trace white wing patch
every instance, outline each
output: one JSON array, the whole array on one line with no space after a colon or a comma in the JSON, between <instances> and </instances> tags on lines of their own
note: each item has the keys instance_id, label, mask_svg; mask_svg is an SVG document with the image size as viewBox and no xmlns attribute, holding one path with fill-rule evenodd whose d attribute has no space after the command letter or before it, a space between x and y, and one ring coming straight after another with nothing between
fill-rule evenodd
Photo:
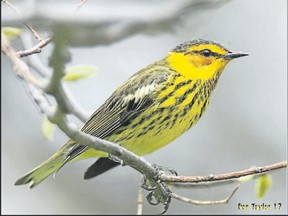
<instances>
[{"instance_id":1,"label":"white wing patch","mask_svg":"<svg viewBox=\"0 0 288 216\"><path fill-rule=\"evenodd\" d=\"M142 87L136 90L134 94L129 94L123 98L123 103L125 104L127 103L134 98L135 98L135 103L136 103L141 100L147 95L151 93L158 85L159 84L154 83L144 86L142 86Z\"/></svg>"}]
</instances>

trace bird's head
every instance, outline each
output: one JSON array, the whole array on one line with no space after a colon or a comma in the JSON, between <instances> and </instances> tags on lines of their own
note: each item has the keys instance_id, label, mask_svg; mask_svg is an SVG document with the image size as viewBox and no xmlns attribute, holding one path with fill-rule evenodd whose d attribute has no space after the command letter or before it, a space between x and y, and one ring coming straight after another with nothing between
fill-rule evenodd
<instances>
[{"instance_id":1,"label":"bird's head","mask_svg":"<svg viewBox=\"0 0 288 216\"><path fill-rule=\"evenodd\" d=\"M213 78L215 74L220 74L226 65L233 59L249 55L248 54L242 53L235 53L231 52L218 43L212 41L197 39L180 44L169 53L166 59L172 68L181 74L193 80L199 79L205 81Z\"/></svg>"}]
</instances>

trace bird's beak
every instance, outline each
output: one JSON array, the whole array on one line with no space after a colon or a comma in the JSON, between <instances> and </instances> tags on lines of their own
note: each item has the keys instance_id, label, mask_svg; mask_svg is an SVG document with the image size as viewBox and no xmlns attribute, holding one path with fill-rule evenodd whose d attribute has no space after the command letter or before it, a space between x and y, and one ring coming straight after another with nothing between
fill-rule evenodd
<instances>
[{"instance_id":1,"label":"bird's beak","mask_svg":"<svg viewBox=\"0 0 288 216\"><path fill-rule=\"evenodd\" d=\"M225 55L224 58L224 59L229 60L230 60L241 57L247 56L250 54L242 53L229 53Z\"/></svg>"}]
</instances>

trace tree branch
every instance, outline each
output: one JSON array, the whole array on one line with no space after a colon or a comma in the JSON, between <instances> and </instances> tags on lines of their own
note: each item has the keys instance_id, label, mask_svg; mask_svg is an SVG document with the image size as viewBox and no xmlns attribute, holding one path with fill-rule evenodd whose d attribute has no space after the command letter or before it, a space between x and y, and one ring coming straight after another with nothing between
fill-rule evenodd
<instances>
[{"instance_id":1,"label":"tree branch","mask_svg":"<svg viewBox=\"0 0 288 216\"><path fill-rule=\"evenodd\" d=\"M84 13L77 13L77 17L72 11L71 14L63 13L62 9L57 8L47 5L47 7L53 7L44 10L40 3L33 5L30 10L25 13L21 18L13 16L8 13L3 15L2 24L12 26L18 25L21 22L33 22L34 27L47 29L51 28L50 22L54 26L59 25L71 30L69 38L70 46L85 46L111 44L124 38L141 32L143 34L160 33L159 28L166 31L171 31L176 22L180 21L181 17L188 14L193 14L203 7L208 8L216 7L230 1L212 0L193 0L180 0L176 1L172 0L166 0L143 4L141 8L136 2L125 6L125 10L123 12L118 10L117 6L111 5L109 7L110 13L103 13L103 6L98 4L97 7L93 7L93 1L85 2L90 4L91 7L86 7ZM77 26L77 30L75 32L75 26Z\"/></svg>"},{"instance_id":2,"label":"tree branch","mask_svg":"<svg viewBox=\"0 0 288 216\"><path fill-rule=\"evenodd\" d=\"M207 176L172 176L164 175L164 174L159 177L162 181L172 183L193 183L208 182L229 180L246 176L258 174L262 174L266 172L283 168L287 167L287 161L281 161L283 162L276 163L274 164L261 167L250 168L245 170L238 171L229 173L214 175L211 174Z\"/></svg>"}]
</instances>

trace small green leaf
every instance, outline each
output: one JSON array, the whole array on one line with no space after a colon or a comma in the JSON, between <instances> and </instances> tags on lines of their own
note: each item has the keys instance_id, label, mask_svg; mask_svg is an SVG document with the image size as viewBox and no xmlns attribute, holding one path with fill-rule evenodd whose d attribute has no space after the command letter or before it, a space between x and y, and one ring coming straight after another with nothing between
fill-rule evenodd
<instances>
[{"instance_id":1,"label":"small green leaf","mask_svg":"<svg viewBox=\"0 0 288 216\"><path fill-rule=\"evenodd\" d=\"M270 176L271 175L266 174L261 176L257 179L257 181L255 187L256 194L258 198L263 198L265 194L271 186L272 182L272 180Z\"/></svg>"},{"instance_id":2,"label":"small green leaf","mask_svg":"<svg viewBox=\"0 0 288 216\"><path fill-rule=\"evenodd\" d=\"M54 125L49 121L47 117L44 117L42 125L42 132L45 138L46 139L50 141L51 141L53 136L54 130Z\"/></svg>"},{"instance_id":3,"label":"small green leaf","mask_svg":"<svg viewBox=\"0 0 288 216\"><path fill-rule=\"evenodd\" d=\"M18 28L10 27L2 27L1 29L3 33L8 39L12 39L16 37L20 36L21 32L22 34L22 29Z\"/></svg>"},{"instance_id":4,"label":"small green leaf","mask_svg":"<svg viewBox=\"0 0 288 216\"><path fill-rule=\"evenodd\" d=\"M249 176L240 177L238 180L239 182L244 183L251 181L253 179L253 175L247 175Z\"/></svg>"},{"instance_id":5,"label":"small green leaf","mask_svg":"<svg viewBox=\"0 0 288 216\"><path fill-rule=\"evenodd\" d=\"M238 179L239 182L244 183L251 181L254 177L253 175L249 175L241 177ZM256 166L253 166L248 169L255 170Z\"/></svg>"},{"instance_id":6,"label":"small green leaf","mask_svg":"<svg viewBox=\"0 0 288 216\"><path fill-rule=\"evenodd\" d=\"M65 70L66 74L63 79L66 81L75 81L80 79L85 78L95 73L96 70L94 66L88 65L79 65L77 66L73 66L75 67L68 68Z\"/></svg>"}]
</instances>

